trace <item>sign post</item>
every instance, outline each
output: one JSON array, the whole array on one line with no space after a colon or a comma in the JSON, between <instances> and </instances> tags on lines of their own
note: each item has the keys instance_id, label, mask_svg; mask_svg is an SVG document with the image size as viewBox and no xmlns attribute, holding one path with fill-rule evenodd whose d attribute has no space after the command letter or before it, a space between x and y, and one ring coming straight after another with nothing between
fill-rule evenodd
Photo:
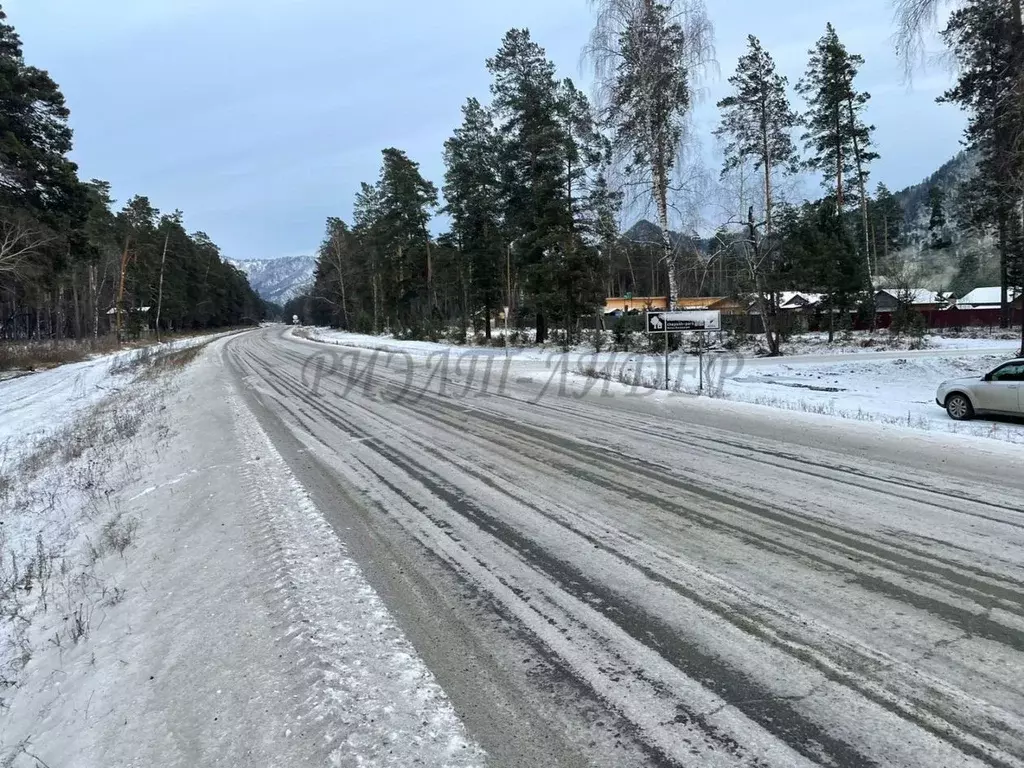
<instances>
[{"instance_id":1,"label":"sign post","mask_svg":"<svg viewBox=\"0 0 1024 768\"><path fill-rule=\"evenodd\" d=\"M702 364L704 333L721 331L721 312L716 310L697 310L693 311L647 311L647 333L664 333L665 363L665 389L669 389L669 363L668 334L687 331L698 333L699 392L703 392L703 368Z\"/></svg>"}]
</instances>

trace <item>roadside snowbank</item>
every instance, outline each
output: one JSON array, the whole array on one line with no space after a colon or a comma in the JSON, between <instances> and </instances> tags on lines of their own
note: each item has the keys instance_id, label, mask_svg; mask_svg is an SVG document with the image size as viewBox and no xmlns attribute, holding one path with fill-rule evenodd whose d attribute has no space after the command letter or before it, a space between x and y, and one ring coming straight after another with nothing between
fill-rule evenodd
<instances>
[{"instance_id":1,"label":"roadside snowbank","mask_svg":"<svg viewBox=\"0 0 1024 768\"><path fill-rule=\"evenodd\" d=\"M702 367L696 355L681 351L669 355L668 375L669 389L676 393L709 395L738 402L868 422L1024 443L1024 424L1011 420L989 419L964 423L951 421L934 400L936 388L944 379L982 374L1016 354L1016 346L1002 338L928 337L928 348L918 350L892 349L881 346L829 346L825 334L809 334L797 338L792 347L807 353L775 358L751 357L717 348L704 356ZM557 348L512 348L506 365L504 348L459 347L433 342L405 341L322 329L304 329L302 335L312 340L337 346L406 355L425 370L440 366L442 357L500 359L508 381L526 378L549 383L544 392L560 392L558 380L567 376L604 379L623 388L665 388L665 360L663 355L615 352L596 353L582 346L567 353ZM449 365L449 370L472 370L465 360L461 366Z\"/></svg>"}]
</instances>

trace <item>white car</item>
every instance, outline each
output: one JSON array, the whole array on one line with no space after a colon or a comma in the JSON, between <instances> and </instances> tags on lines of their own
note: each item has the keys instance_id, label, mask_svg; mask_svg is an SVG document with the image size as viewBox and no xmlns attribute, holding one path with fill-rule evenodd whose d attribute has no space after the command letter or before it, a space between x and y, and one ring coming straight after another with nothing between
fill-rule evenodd
<instances>
[{"instance_id":1,"label":"white car","mask_svg":"<svg viewBox=\"0 0 1024 768\"><path fill-rule=\"evenodd\" d=\"M1024 357L1006 362L982 377L969 377L948 380L939 385L936 396L936 403L944 408L953 420L965 420L982 413L1017 416L1024 415Z\"/></svg>"}]
</instances>

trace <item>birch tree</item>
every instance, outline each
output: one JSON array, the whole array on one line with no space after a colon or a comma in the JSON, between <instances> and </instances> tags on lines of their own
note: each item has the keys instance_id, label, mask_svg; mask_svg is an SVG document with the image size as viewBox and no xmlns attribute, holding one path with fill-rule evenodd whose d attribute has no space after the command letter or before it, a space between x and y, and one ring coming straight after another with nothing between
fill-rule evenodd
<instances>
[{"instance_id":1,"label":"birch tree","mask_svg":"<svg viewBox=\"0 0 1024 768\"><path fill-rule=\"evenodd\" d=\"M688 129L688 120L697 95L695 85L714 63L713 28L702 0L590 0L598 17L584 54L593 64L603 119L611 132L615 151L626 179L639 187L655 206L661 234L661 247L668 274L670 306L677 302L676 255L670 234L669 217L671 181Z\"/></svg>"}]
</instances>

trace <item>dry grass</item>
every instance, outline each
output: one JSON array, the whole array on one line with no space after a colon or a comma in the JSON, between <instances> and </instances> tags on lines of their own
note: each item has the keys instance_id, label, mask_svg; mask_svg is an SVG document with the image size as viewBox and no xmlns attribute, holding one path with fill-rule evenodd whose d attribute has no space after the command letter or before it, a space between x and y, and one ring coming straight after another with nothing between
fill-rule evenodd
<instances>
[{"instance_id":1,"label":"dry grass","mask_svg":"<svg viewBox=\"0 0 1024 768\"><path fill-rule=\"evenodd\" d=\"M119 347L113 334L96 338L29 341L0 340L0 371L31 371L51 368L65 364L83 361L94 355L108 354L124 349L149 349L157 343L155 337L125 342ZM246 330L242 329L211 329L213 330L184 333L163 334L161 340L165 342L181 339L218 334L231 330Z\"/></svg>"},{"instance_id":2,"label":"dry grass","mask_svg":"<svg viewBox=\"0 0 1024 768\"><path fill-rule=\"evenodd\" d=\"M91 355L111 353L117 349L116 341L111 337L104 337L97 339L33 341L0 341L0 370L32 370L52 368L64 364L83 361Z\"/></svg>"}]
</instances>

